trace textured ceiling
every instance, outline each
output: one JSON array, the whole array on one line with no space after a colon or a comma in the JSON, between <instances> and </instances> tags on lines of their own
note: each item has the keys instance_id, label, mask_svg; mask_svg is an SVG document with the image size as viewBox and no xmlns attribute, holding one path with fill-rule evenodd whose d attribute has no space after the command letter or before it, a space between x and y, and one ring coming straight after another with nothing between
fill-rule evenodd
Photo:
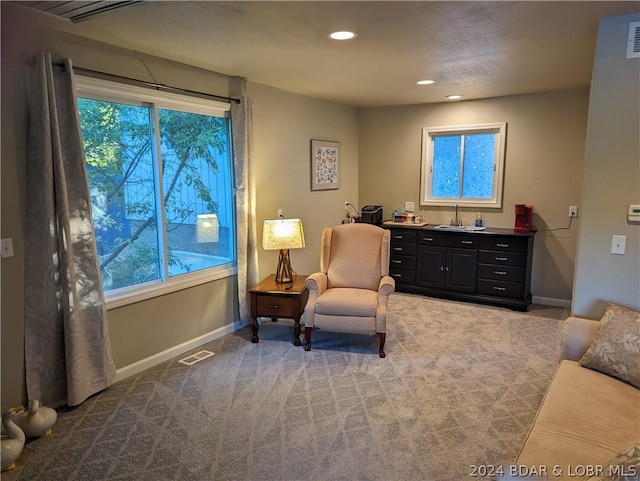
<instances>
[{"instance_id":1,"label":"textured ceiling","mask_svg":"<svg viewBox=\"0 0 640 481\"><path fill-rule=\"evenodd\" d=\"M480 2L394 1L272 2L150 1L73 24L66 20L59 28L75 35L189 64L297 93L360 107L443 102L447 94L460 93L465 99L482 98L587 86L590 81L599 18L640 12L640 2L588 1ZM350 29L359 33L356 39L344 42L330 41L326 36L330 31ZM419 86L414 83L421 78L433 78L438 82L431 86Z\"/></svg>"}]
</instances>

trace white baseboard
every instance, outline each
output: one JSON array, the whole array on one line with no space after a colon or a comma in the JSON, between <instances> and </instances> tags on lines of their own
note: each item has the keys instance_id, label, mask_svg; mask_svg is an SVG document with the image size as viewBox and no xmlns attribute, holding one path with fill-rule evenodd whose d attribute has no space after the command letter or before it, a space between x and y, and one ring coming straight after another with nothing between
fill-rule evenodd
<instances>
[{"instance_id":1,"label":"white baseboard","mask_svg":"<svg viewBox=\"0 0 640 481\"><path fill-rule=\"evenodd\" d=\"M239 327L232 323L193 339L170 348L121 368L116 370L116 382L124 379L184 353L235 331Z\"/></svg>"},{"instance_id":2,"label":"white baseboard","mask_svg":"<svg viewBox=\"0 0 640 481\"><path fill-rule=\"evenodd\" d=\"M550 306L567 308L571 308L571 299L562 299L545 297L537 296L532 296L532 301L534 304L538 304Z\"/></svg>"}]
</instances>

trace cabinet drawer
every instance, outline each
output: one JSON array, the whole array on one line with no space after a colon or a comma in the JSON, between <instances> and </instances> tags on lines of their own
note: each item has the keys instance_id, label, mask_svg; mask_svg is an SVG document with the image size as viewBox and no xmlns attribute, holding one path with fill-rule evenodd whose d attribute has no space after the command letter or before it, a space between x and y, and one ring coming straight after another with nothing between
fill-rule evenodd
<instances>
[{"instance_id":1,"label":"cabinet drawer","mask_svg":"<svg viewBox=\"0 0 640 481\"><path fill-rule=\"evenodd\" d=\"M411 244L411 243L415 244L416 240L417 234L416 232L400 230L391 230L391 242L394 246L397 243L407 243Z\"/></svg>"},{"instance_id":2,"label":"cabinet drawer","mask_svg":"<svg viewBox=\"0 0 640 481\"><path fill-rule=\"evenodd\" d=\"M474 236L465 235L451 235L446 238L446 246L450 247L467 248L477 248L478 242L478 238Z\"/></svg>"},{"instance_id":3,"label":"cabinet drawer","mask_svg":"<svg viewBox=\"0 0 640 481\"><path fill-rule=\"evenodd\" d=\"M526 264L526 254L519 253L487 251L479 250L479 262L483 264L491 264L509 266L524 267Z\"/></svg>"},{"instance_id":4,"label":"cabinet drawer","mask_svg":"<svg viewBox=\"0 0 640 481\"><path fill-rule=\"evenodd\" d=\"M416 256L416 244L397 244L392 242L390 250L392 258L396 258L399 256Z\"/></svg>"},{"instance_id":5,"label":"cabinet drawer","mask_svg":"<svg viewBox=\"0 0 640 481\"><path fill-rule=\"evenodd\" d=\"M416 266L416 256L392 255L390 262L390 268L410 270L415 270Z\"/></svg>"},{"instance_id":6,"label":"cabinet drawer","mask_svg":"<svg viewBox=\"0 0 640 481\"><path fill-rule=\"evenodd\" d=\"M503 266L480 264L478 267L478 277L482 279L488 279L513 282L524 282L524 276L525 272L524 268L520 267Z\"/></svg>"},{"instance_id":7,"label":"cabinet drawer","mask_svg":"<svg viewBox=\"0 0 640 481\"><path fill-rule=\"evenodd\" d=\"M524 296L524 286L522 283L504 282L492 280L478 279L477 284L477 292L480 294L503 297L522 299Z\"/></svg>"},{"instance_id":8,"label":"cabinet drawer","mask_svg":"<svg viewBox=\"0 0 640 481\"><path fill-rule=\"evenodd\" d=\"M416 274L414 269L413 271L408 270L398 269L391 267L390 270L390 276L395 279L396 283L400 284L404 284L415 285Z\"/></svg>"},{"instance_id":9,"label":"cabinet drawer","mask_svg":"<svg viewBox=\"0 0 640 481\"><path fill-rule=\"evenodd\" d=\"M296 302L292 297L280 296L258 295L256 300L257 310L257 316L272 317L287 317L291 318L296 316L295 308L296 306Z\"/></svg>"},{"instance_id":10,"label":"cabinet drawer","mask_svg":"<svg viewBox=\"0 0 640 481\"><path fill-rule=\"evenodd\" d=\"M492 236L480 237L479 248L485 250L519 252L526 252L527 248L527 237Z\"/></svg>"},{"instance_id":11,"label":"cabinet drawer","mask_svg":"<svg viewBox=\"0 0 640 481\"><path fill-rule=\"evenodd\" d=\"M442 246L446 245L446 237L444 236L433 234L429 232L423 232L425 233L420 233L417 237L418 244L423 245L429 245Z\"/></svg>"}]
</instances>

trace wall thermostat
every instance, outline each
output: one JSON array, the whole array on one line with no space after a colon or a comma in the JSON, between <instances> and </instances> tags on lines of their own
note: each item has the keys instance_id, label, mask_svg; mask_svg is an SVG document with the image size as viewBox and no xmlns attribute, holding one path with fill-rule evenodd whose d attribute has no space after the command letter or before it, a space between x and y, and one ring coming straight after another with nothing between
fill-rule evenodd
<instances>
[{"instance_id":1,"label":"wall thermostat","mask_svg":"<svg viewBox=\"0 0 640 481\"><path fill-rule=\"evenodd\" d=\"M640 204L633 204L629 205L627 218L629 222L640 222Z\"/></svg>"}]
</instances>

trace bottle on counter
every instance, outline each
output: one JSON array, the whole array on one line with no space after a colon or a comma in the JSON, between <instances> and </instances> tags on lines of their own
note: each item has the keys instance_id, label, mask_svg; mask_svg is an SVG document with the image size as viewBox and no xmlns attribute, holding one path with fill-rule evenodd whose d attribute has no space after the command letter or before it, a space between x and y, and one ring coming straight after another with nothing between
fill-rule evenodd
<instances>
[{"instance_id":1,"label":"bottle on counter","mask_svg":"<svg viewBox=\"0 0 640 481\"><path fill-rule=\"evenodd\" d=\"M483 220L481 212L478 212L475 223L476 228L477 227L483 227Z\"/></svg>"}]
</instances>

